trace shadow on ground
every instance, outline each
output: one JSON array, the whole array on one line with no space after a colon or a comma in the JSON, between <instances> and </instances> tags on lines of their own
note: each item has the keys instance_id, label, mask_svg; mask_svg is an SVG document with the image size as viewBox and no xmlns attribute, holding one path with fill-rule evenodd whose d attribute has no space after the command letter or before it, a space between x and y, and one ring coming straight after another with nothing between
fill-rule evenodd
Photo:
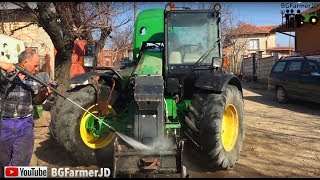
<instances>
[{"instance_id":1,"label":"shadow on ground","mask_svg":"<svg viewBox=\"0 0 320 180\"><path fill-rule=\"evenodd\" d=\"M267 90L267 86L264 84L255 83L247 82L242 82L243 88L243 89L248 90L257 94L259 95L255 96L244 96L244 99L247 100L263 104L277 108L280 108L290 110L296 112L303 113L320 116L320 103L309 102L301 100L295 99L290 99L288 103L286 104L281 104L276 101L276 96Z\"/></svg>"},{"instance_id":2,"label":"shadow on ground","mask_svg":"<svg viewBox=\"0 0 320 180\"><path fill-rule=\"evenodd\" d=\"M65 149L60 145L52 138L51 139L50 136L48 138L38 144L41 146L37 147L37 148L34 153L38 159L47 163L54 166L77 166L77 165L71 158L71 157Z\"/></svg>"},{"instance_id":3,"label":"shadow on ground","mask_svg":"<svg viewBox=\"0 0 320 180\"><path fill-rule=\"evenodd\" d=\"M217 170L211 169L206 166L207 159L204 158L200 156L200 152L196 150L195 146L191 145L193 144L186 143L184 150L183 161L183 162L186 167L192 178L214 178L212 177L219 178L235 178L252 177L256 177L258 178L267 177L254 169L250 167L246 166L242 164L236 163L234 167L228 170Z\"/></svg>"}]
</instances>

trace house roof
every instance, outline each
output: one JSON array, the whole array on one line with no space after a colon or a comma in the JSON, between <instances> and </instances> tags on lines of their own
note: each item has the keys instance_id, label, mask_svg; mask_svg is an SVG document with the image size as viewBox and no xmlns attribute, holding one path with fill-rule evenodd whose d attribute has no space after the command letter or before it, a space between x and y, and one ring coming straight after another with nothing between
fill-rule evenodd
<instances>
[{"instance_id":1,"label":"house roof","mask_svg":"<svg viewBox=\"0 0 320 180\"><path fill-rule=\"evenodd\" d=\"M291 27L286 27L285 23L286 22L282 23L273 29L272 32L291 32L295 31L295 28ZM300 13L304 16L312 12L316 12L317 16L318 15L320 14L320 4L316 4L316 5Z\"/></svg>"},{"instance_id":2,"label":"house roof","mask_svg":"<svg viewBox=\"0 0 320 180\"><path fill-rule=\"evenodd\" d=\"M292 51L295 49L293 47L287 46L277 46L279 47L275 47L266 49L266 51Z\"/></svg>"},{"instance_id":3,"label":"house roof","mask_svg":"<svg viewBox=\"0 0 320 180\"><path fill-rule=\"evenodd\" d=\"M270 34L272 29L273 29L277 26L273 25L257 26L248 23L244 23L237 28L233 30L228 34L232 36L239 35L245 35L262 34Z\"/></svg>"}]
</instances>

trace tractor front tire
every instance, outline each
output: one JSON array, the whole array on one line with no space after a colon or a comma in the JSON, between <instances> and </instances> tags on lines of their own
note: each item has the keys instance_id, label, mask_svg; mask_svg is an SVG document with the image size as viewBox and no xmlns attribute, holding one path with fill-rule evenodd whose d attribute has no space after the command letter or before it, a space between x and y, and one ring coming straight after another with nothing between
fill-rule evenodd
<instances>
[{"instance_id":1,"label":"tractor front tire","mask_svg":"<svg viewBox=\"0 0 320 180\"><path fill-rule=\"evenodd\" d=\"M63 146L70 155L77 161L78 165L99 165L109 167L111 166L113 150L113 140L108 146L98 149L94 149L87 146L83 141L80 134L80 126L81 120L85 112L81 109L69 101L62 98L58 98L56 106L52 109L51 115L52 119L51 120L50 127L51 135L57 140L59 144ZM91 106L95 104L96 92L95 88L90 85L85 86L80 86L73 89L66 94L67 98L73 101L82 107L86 109Z\"/></svg>"},{"instance_id":2,"label":"tractor front tire","mask_svg":"<svg viewBox=\"0 0 320 180\"><path fill-rule=\"evenodd\" d=\"M195 94L193 99L189 107L189 111L185 119L187 137L191 138L200 146L201 152L201 156L209 161L207 163L208 167L214 170L227 169L233 167L240 155L240 153L244 139L244 107L242 95L235 85L227 85L225 91L220 94L213 94L207 93L199 94Z\"/></svg>"}]
</instances>

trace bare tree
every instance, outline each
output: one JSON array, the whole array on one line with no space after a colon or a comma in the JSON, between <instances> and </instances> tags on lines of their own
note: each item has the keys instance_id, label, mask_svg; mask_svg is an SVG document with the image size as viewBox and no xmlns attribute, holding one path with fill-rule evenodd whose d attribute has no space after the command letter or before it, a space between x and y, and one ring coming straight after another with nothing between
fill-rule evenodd
<instances>
[{"instance_id":1,"label":"bare tree","mask_svg":"<svg viewBox=\"0 0 320 180\"><path fill-rule=\"evenodd\" d=\"M238 74L240 70L239 64L241 64L242 56L244 52L247 48L248 42L248 38L246 34L245 36L244 29L240 28L245 22L239 19L235 14L233 10L232 5L231 3L222 3L221 18L222 16L221 24L222 22L222 40L224 47L227 58L229 60L228 71L231 72Z\"/></svg>"},{"instance_id":2,"label":"bare tree","mask_svg":"<svg viewBox=\"0 0 320 180\"><path fill-rule=\"evenodd\" d=\"M111 45L113 48L113 62L118 65L119 65L120 61L118 58L119 53L123 53L128 54L128 52L131 48L132 50L133 36L133 24L131 24L126 27L122 29L119 28L112 33Z\"/></svg>"},{"instance_id":3,"label":"bare tree","mask_svg":"<svg viewBox=\"0 0 320 180\"><path fill-rule=\"evenodd\" d=\"M88 43L94 43L96 47L96 55L103 49L108 37L113 30L129 22L132 18L121 18L119 17L133 8L131 3L121 2L52 2L36 2L36 8L31 8L27 2L11 2L20 8L19 10L23 11L25 15L29 17L31 23L35 24L44 29L50 37L57 52L55 63L55 78L58 82L61 90L65 90L67 88L71 62L71 54L74 42L77 39L84 39L88 41ZM11 31L14 33L15 30Z\"/></svg>"}]
</instances>

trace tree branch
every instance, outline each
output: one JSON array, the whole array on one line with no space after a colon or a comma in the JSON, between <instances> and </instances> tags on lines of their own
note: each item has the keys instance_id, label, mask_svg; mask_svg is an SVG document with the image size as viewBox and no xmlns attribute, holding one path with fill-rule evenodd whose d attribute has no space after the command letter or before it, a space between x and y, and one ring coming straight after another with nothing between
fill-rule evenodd
<instances>
[{"instance_id":1,"label":"tree branch","mask_svg":"<svg viewBox=\"0 0 320 180\"><path fill-rule=\"evenodd\" d=\"M27 3L28 2L11 2L11 3L16 5L20 7L21 8L26 11L26 14L30 15L32 19L32 21L38 25L40 25L39 21L37 20L39 19L38 12L31 8L29 6Z\"/></svg>"},{"instance_id":2,"label":"tree branch","mask_svg":"<svg viewBox=\"0 0 320 180\"><path fill-rule=\"evenodd\" d=\"M34 24L34 22L30 22L29 24L22 26L18 28L14 29L9 32L11 32L10 36L11 36L15 33L14 32L24 28L29 27L29 26Z\"/></svg>"}]
</instances>

